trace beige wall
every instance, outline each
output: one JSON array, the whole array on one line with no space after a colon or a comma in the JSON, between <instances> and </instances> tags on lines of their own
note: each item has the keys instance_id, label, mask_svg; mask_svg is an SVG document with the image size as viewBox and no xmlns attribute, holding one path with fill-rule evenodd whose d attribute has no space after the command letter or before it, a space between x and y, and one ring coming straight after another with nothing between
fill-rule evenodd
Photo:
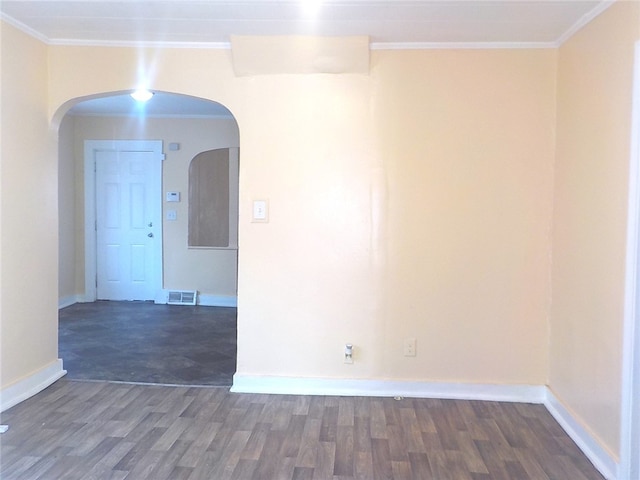
<instances>
[{"instance_id":1,"label":"beige wall","mask_svg":"<svg viewBox=\"0 0 640 480\"><path fill-rule=\"evenodd\" d=\"M549 228L552 209L552 179L555 111L554 104L556 52L552 50L502 51L452 51L400 52L375 56L374 74L379 85L375 93L379 146L387 175L385 249L387 259L384 277L384 325L378 333L384 337L385 373L393 377L449 381L544 384L546 380L549 295L550 245ZM419 356L414 360L401 357L401 341L404 336L419 338Z\"/></svg>"},{"instance_id":2,"label":"beige wall","mask_svg":"<svg viewBox=\"0 0 640 480\"><path fill-rule=\"evenodd\" d=\"M634 42L640 39L640 2L621 2L616 4L563 45L559 52L557 154L555 172L553 239L553 301L550 344L550 387L567 408L616 456L619 452L621 388L622 332L624 296L625 251Z\"/></svg>"},{"instance_id":3,"label":"beige wall","mask_svg":"<svg viewBox=\"0 0 640 480\"><path fill-rule=\"evenodd\" d=\"M374 52L371 75L283 75L234 78L227 51L164 50L143 52L140 58L155 58L150 87L217 100L229 107L239 122L241 152L238 372L243 374L431 380L520 384L544 384L547 372L547 328L554 109L556 54L553 50L432 52ZM74 97L127 89L136 84L138 53L130 49L51 47L51 111ZM249 223L250 206L253 198L269 199L270 223ZM418 357L409 359L402 356L402 340L406 335L418 338ZM346 366L341 359L344 342L356 345L356 363Z\"/></svg>"},{"instance_id":4,"label":"beige wall","mask_svg":"<svg viewBox=\"0 0 640 480\"><path fill-rule=\"evenodd\" d=\"M2 231L0 285L2 302L0 308L1 330L0 379L3 388L49 365L57 360L57 303L58 299L57 278L58 227L57 206L57 153L54 134L50 131L47 98L47 46L3 23L0 34L2 88L1 95L1 137L0 168L2 172L0 192L0 222Z\"/></svg>"},{"instance_id":5,"label":"beige wall","mask_svg":"<svg viewBox=\"0 0 640 480\"><path fill-rule=\"evenodd\" d=\"M181 203L163 203L164 213L168 209L177 210L177 221L163 221L163 260L164 264L163 287L167 289L196 289L202 294L235 298L237 278L237 251L233 249L187 249L188 191L188 169L191 159L203 151L217 148L238 147L238 127L233 119L227 118L208 119L186 118L147 118L143 123L131 118L113 117L79 116L71 117L67 115L64 120L72 126L69 130L75 148L71 154L75 161L75 178L78 184L75 190L75 206L60 210L61 219L68 219L75 216L73 222L77 225L75 243L78 247L72 252L61 248L61 257L65 250L69 256L63 261L76 265L74 294L84 294L84 186L84 140L120 140L137 139L162 140L166 156L163 166L163 191L181 191ZM169 142L180 142L180 151L168 151ZM67 176L73 181L74 177L66 171ZM60 141L66 136L64 131Z\"/></svg>"}]
</instances>

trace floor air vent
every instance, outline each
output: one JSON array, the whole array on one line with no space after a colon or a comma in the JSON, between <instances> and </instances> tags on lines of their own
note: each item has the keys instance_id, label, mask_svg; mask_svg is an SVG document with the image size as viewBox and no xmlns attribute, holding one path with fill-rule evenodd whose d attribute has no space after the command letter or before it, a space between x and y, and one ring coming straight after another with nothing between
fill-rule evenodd
<instances>
[{"instance_id":1,"label":"floor air vent","mask_svg":"<svg viewBox=\"0 0 640 480\"><path fill-rule=\"evenodd\" d=\"M197 291L169 291L167 303L173 305L196 305Z\"/></svg>"}]
</instances>

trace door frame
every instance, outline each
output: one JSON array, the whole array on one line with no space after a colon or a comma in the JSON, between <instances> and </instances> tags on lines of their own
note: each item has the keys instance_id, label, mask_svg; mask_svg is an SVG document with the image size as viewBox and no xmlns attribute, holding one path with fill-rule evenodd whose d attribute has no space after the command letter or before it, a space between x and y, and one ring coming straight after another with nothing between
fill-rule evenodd
<instances>
[{"instance_id":1,"label":"door frame","mask_svg":"<svg viewBox=\"0 0 640 480\"><path fill-rule=\"evenodd\" d=\"M96 173L94 159L94 151L99 150L107 151L120 150L147 152L151 151L156 154L156 160L161 163L165 157L163 153L163 140L85 140L84 145L84 241L85 253L84 258L85 262L85 289L84 302L94 302L97 298L97 246L96 223ZM153 244L154 273L152 281L155 292L156 302L162 290L163 270L163 258L162 233ZM160 222L160 233L162 229L162 168L160 168L160 174L157 180L159 194L157 200L157 217Z\"/></svg>"},{"instance_id":2,"label":"door frame","mask_svg":"<svg viewBox=\"0 0 640 480\"><path fill-rule=\"evenodd\" d=\"M621 425L620 443L621 447L617 476L618 479L631 478L639 478L640 474L640 264L640 192L640 42L636 42L634 64L633 85L631 146L629 172L629 187L625 292L625 310L623 330Z\"/></svg>"}]
</instances>

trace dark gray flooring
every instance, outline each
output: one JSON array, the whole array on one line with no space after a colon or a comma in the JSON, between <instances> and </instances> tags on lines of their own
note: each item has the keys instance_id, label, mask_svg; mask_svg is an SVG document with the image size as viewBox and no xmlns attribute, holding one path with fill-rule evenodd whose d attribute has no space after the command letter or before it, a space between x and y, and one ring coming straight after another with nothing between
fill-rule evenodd
<instances>
[{"instance_id":1,"label":"dark gray flooring","mask_svg":"<svg viewBox=\"0 0 640 480\"><path fill-rule=\"evenodd\" d=\"M219 307L156 305L150 302L119 302L100 301L93 303L79 303L59 310L59 355L70 379L119 381L164 384L230 386L236 367L236 309Z\"/></svg>"},{"instance_id":2,"label":"dark gray flooring","mask_svg":"<svg viewBox=\"0 0 640 480\"><path fill-rule=\"evenodd\" d=\"M605 480L542 405L456 400L244 394L231 393L225 388L192 388L60 380L35 396L2 413L1 422L11 426L0 438L0 479L9 480L307 480Z\"/></svg>"}]
</instances>

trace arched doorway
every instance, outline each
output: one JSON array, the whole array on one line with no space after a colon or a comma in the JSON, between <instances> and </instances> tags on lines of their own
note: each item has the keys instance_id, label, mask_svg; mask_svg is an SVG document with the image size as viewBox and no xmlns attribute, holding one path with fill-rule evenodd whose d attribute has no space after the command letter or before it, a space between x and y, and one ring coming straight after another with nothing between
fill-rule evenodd
<instances>
[{"instance_id":1,"label":"arched doorway","mask_svg":"<svg viewBox=\"0 0 640 480\"><path fill-rule=\"evenodd\" d=\"M88 246L95 240L96 224L87 220L87 196L95 195L94 185L84 179L96 177L84 159L86 142L160 141L163 149L160 230L162 245L161 287L154 298L156 304L165 304L171 291L197 291L200 305L235 309L237 285L237 244L228 249L190 248L186 242L188 227L188 174L189 162L197 153L214 148L227 147L238 148L239 136L237 123L229 110L215 102L183 95L161 92L156 92L151 101L143 105L133 101L125 91L90 99L79 99L69 110L60 123L59 133L60 251L60 307L80 302L91 302L97 298L86 285L94 281L94 268L98 264ZM228 343L222 356L232 357L235 371L235 344L232 353ZM183 307L170 307L182 317L186 315ZM134 378L115 378L114 380L137 380ZM227 322L230 316L228 310L224 316ZM185 369L189 369L190 363L185 360ZM234 372L225 372L230 379ZM157 381L153 383L179 383Z\"/></svg>"}]
</instances>

